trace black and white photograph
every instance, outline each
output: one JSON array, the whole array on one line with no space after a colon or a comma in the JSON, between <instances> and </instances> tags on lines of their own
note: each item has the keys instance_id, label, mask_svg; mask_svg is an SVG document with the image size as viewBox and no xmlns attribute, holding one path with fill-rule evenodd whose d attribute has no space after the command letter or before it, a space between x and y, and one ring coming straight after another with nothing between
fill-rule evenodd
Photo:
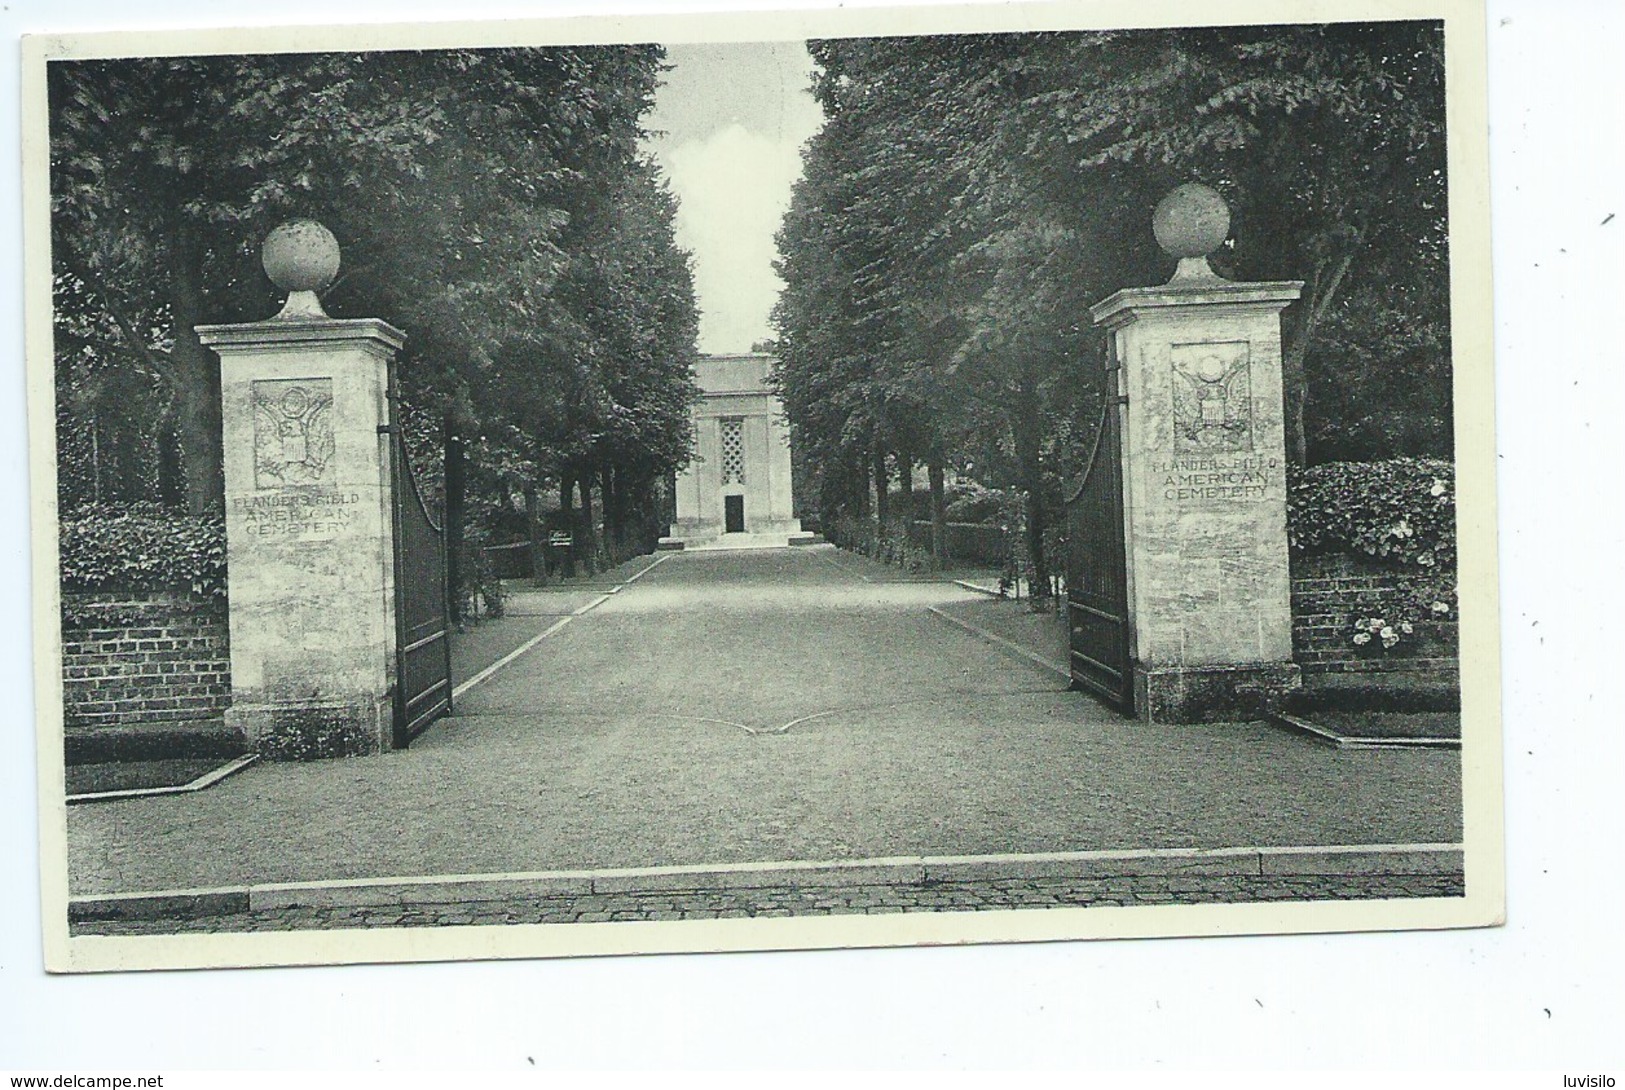
<instances>
[{"instance_id":1,"label":"black and white photograph","mask_svg":"<svg viewBox=\"0 0 1625 1090\"><path fill-rule=\"evenodd\" d=\"M1504 918L1494 447L1482 9L1444 2L1300 22L1179 12L1105 21L1092 5L766 13L617 20L30 37L24 70L36 659L46 966L75 971L1494 926Z\"/></svg>"}]
</instances>

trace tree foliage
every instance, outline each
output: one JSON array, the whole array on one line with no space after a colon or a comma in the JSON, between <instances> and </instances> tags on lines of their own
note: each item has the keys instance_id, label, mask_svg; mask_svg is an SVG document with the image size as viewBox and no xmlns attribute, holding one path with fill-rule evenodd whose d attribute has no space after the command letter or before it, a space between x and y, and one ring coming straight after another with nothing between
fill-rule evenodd
<instances>
[{"instance_id":1,"label":"tree foliage","mask_svg":"<svg viewBox=\"0 0 1625 1090\"><path fill-rule=\"evenodd\" d=\"M460 436L476 460L471 477L490 509L510 505L523 488L554 487L564 466L596 480L609 468L629 500L649 504L654 485L688 458L689 367L697 322L688 260L671 232L675 203L637 147L664 53L656 46L221 56L54 62L49 68L59 411L64 414L64 507L97 498L182 500L195 513L219 506L220 484L218 368L192 328L200 322L260 320L280 302L258 268L258 244L279 221L307 215L341 239L344 269L323 297L330 314L382 316L408 332L401 382L420 439L444 431ZM106 437L134 467L126 488L106 440L92 451L75 434Z\"/></svg>"},{"instance_id":2,"label":"tree foliage","mask_svg":"<svg viewBox=\"0 0 1625 1090\"><path fill-rule=\"evenodd\" d=\"M888 456L897 463L905 487L917 459L1023 492L1035 575L1045 575L1044 532L1099 415L1102 337L1088 326L1087 306L1117 289L1165 281L1174 263L1153 245L1149 210L1170 187L1195 178L1221 189L1233 208L1234 238L1213 261L1236 279L1304 279L1306 292L1284 320L1289 437L1294 460L1448 453L1449 392L1442 30L1436 22L843 40L813 43L814 88L828 121L804 151L805 170L779 238L786 291L776 313L781 354L776 376L800 447L822 472L821 502L832 512L861 509L866 492L885 502Z\"/></svg>"}]
</instances>

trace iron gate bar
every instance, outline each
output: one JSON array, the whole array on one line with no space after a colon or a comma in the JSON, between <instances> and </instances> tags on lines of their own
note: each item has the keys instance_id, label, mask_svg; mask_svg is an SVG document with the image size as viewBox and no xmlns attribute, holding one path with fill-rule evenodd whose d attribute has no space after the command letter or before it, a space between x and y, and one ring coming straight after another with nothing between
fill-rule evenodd
<instances>
[{"instance_id":1,"label":"iron gate bar","mask_svg":"<svg viewBox=\"0 0 1625 1090\"><path fill-rule=\"evenodd\" d=\"M424 637L406 647L405 651L409 653L431 642L445 637L446 632L443 630Z\"/></svg>"},{"instance_id":2,"label":"iron gate bar","mask_svg":"<svg viewBox=\"0 0 1625 1090\"><path fill-rule=\"evenodd\" d=\"M392 523L394 554L394 595L396 610L396 678L392 692L394 717L392 745L403 748L452 708L449 631L451 611L446 535L443 527L436 524L423 500L406 451L400 420L396 371L393 363L388 372L388 399L391 423L387 428L389 435L392 476Z\"/></svg>"},{"instance_id":3,"label":"iron gate bar","mask_svg":"<svg viewBox=\"0 0 1625 1090\"><path fill-rule=\"evenodd\" d=\"M1108 352L1100 420L1079 485L1066 504L1068 527L1067 572L1067 615L1069 634L1069 670L1073 687L1090 690L1124 713L1133 713L1133 686L1130 665L1128 600L1121 457L1121 411L1127 400L1119 391L1120 371L1113 337Z\"/></svg>"},{"instance_id":4,"label":"iron gate bar","mask_svg":"<svg viewBox=\"0 0 1625 1090\"><path fill-rule=\"evenodd\" d=\"M1075 603L1077 608L1085 612L1113 622L1121 622L1127 619L1123 615L1110 613L1096 608L1083 603Z\"/></svg>"}]
</instances>

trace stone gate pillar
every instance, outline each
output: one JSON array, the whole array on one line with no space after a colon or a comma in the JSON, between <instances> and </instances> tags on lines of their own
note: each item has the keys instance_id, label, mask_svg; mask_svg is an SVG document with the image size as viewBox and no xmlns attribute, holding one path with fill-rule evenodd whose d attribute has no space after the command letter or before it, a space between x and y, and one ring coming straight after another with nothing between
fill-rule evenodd
<instances>
[{"instance_id":1,"label":"stone gate pillar","mask_svg":"<svg viewBox=\"0 0 1625 1090\"><path fill-rule=\"evenodd\" d=\"M1164 286L1122 290L1090 309L1093 319L1109 331L1125 398L1122 448L1131 656L1136 709L1151 722L1192 722L1254 715L1269 696L1300 684L1292 656L1280 314L1300 293L1302 282L1242 283L1219 278L1206 259L1229 234L1229 212L1219 194L1203 185L1179 187L1158 206L1152 221L1159 244L1181 262L1172 280Z\"/></svg>"},{"instance_id":2,"label":"stone gate pillar","mask_svg":"<svg viewBox=\"0 0 1625 1090\"><path fill-rule=\"evenodd\" d=\"M340 258L334 237L320 224L301 220L278 228L266 241L263 258L268 275L290 298L280 314L265 322L197 327L200 340L221 359L232 702L226 718L256 751L288 737L325 738L341 752L371 752L390 745L395 637L388 396L390 363L404 342L404 334L379 319L335 320L325 315L314 293L332 283Z\"/></svg>"}]
</instances>

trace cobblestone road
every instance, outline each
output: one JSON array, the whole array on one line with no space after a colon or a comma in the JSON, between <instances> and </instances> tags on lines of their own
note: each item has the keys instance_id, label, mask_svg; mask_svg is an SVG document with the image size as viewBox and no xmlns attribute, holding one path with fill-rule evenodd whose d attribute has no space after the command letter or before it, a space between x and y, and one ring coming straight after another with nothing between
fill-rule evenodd
<instances>
[{"instance_id":1,"label":"cobblestone road","mask_svg":"<svg viewBox=\"0 0 1625 1090\"><path fill-rule=\"evenodd\" d=\"M705 891L659 891L394 906L338 907L297 907L184 920L140 921L91 921L73 924L73 935L148 935L207 932L220 933L354 928L641 921L1152 905L1174 905L1463 896L1463 878L1459 875L1145 876L1118 878L1034 878L957 882Z\"/></svg>"}]
</instances>

